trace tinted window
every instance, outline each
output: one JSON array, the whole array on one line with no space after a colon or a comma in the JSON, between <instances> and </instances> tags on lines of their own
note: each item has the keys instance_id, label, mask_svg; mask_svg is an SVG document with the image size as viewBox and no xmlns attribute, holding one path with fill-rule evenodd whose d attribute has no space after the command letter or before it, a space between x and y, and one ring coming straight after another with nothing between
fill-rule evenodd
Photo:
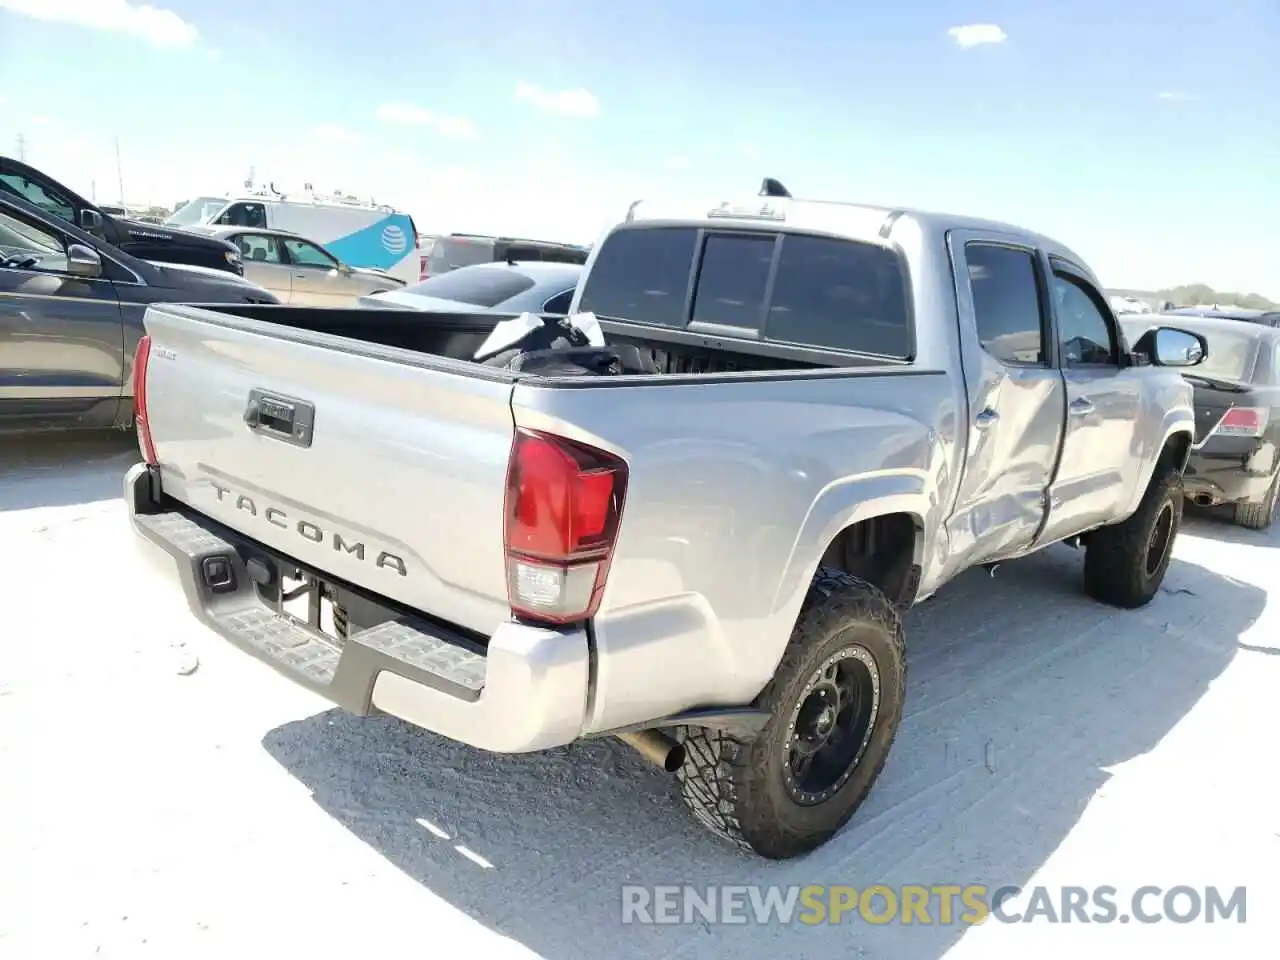
<instances>
[{"instance_id":1,"label":"tinted window","mask_svg":"<svg viewBox=\"0 0 1280 960\"><path fill-rule=\"evenodd\" d=\"M284 239L284 245L292 263L299 266L318 267L325 269L333 269L336 265L336 261L328 254L310 242L293 239Z\"/></svg>"},{"instance_id":2,"label":"tinted window","mask_svg":"<svg viewBox=\"0 0 1280 960\"><path fill-rule=\"evenodd\" d=\"M1053 286L1063 364L1067 366L1086 364L1112 364L1118 361L1117 345L1110 320L1095 298L1082 283L1069 276L1054 273Z\"/></svg>"},{"instance_id":3,"label":"tinted window","mask_svg":"<svg viewBox=\"0 0 1280 960\"><path fill-rule=\"evenodd\" d=\"M756 330L760 328L775 240L773 236L713 235L706 237L694 301L693 321L697 322L746 327Z\"/></svg>"},{"instance_id":4,"label":"tinted window","mask_svg":"<svg viewBox=\"0 0 1280 960\"><path fill-rule=\"evenodd\" d=\"M570 289L549 299L543 306L543 312L551 314L567 314L574 294L574 289Z\"/></svg>"},{"instance_id":5,"label":"tinted window","mask_svg":"<svg viewBox=\"0 0 1280 960\"><path fill-rule=\"evenodd\" d=\"M75 223L75 210L70 200L52 188L15 173L0 173L0 188L14 193L48 213L69 222Z\"/></svg>"},{"instance_id":6,"label":"tinted window","mask_svg":"<svg viewBox=\"0 0 1280 960\"><path fill-rule=\"evenodd\" d=\"M492 241L463 239L441 238L434 245L429 255L429 270L432 275L466 266L494 262L494 246Z\"/></svg>"},{"instance_id":7,"label":"tinted window","mask_svg":"<svg viewBox=\"0 0 1280 960\"><path fill-rule=\"evenodd\" d=\"M1209 377L1235 381L1248 381L1253 373L1261 340L1257 327L1241 324L1238 331L1217 326L1206 328L1197 326L1193 329L1205 337L1208 345L1208 356L1189 372Z\"/></svg>"},{"instance_id":8,"label":"tinted window","mask_svg":"<svg viewBox=\"0 0 1280 960\"><path fill-rule=\"evenodd\" d=\"M576 264L585 264L587 257L587 251L569 248L553 247L545 247L540 249L539 259L549 262Z\"/></svg>"},{"instance_id":9,"label":"tinted window","mask_svg":"<svg viewBox=\"0 0 1280 960\"><path fill-rule=\"evenodd\" d=\"M272 264L281 264L283 260L277 238L259 234L239 234L229 238L239 248L243 260L247 262L256 262Z\"/></svg>"},{"instance_id":10,"label":"tinted window","mask_svg":"<svg viewBox=\"0 0 1280 960\"><path fill-rule=\"evenodd\" d=\"M239 202L230 206L215 222L220 225L227 225L257 228L265 228L267 225L264 205L259 203Z\"/></svg>"},{"instance_id":11,"label":"tinted window","mask_svg":"<svg viewBox=\"0 0 1280 960\"><path fill-rule=\"evenodd\" d=\"M1028 251L971 242L964 247L978 335L984 349L1001 362L1012 364L1043 364L1045 359L1041 313L1034 254Z\"/></svg>"},{"instance_id":12,"label":"tinted window","mask_svg":"<svg viewBox=\"0 0 1280 960\"><path fill-rule=\"evenodd\" d=\"M809 236L791 235L784 237L765 330L768 339L896 357L909 357L911 345L905 274L900 257L890 249L871 244Z\"/></svg>"},{"instance_id":13,"label":"tinted window","mask_svg":"<svg viewBox=\"0 0 1280 960\"><path fill-rule=\"evenodd\" d=\"M404 288L401 293L425 297L448 299L475 306L492 307L532 287L534 283L532 279L516 270L500 265L478 265L441 274Z\"/></svg>"},{"instance_id":14,"label":"tinted window","mask_svg":"<svg viewBox=\"0 0 1280 960\"><path fill-rule=\"evenodd\" d=\"M601 247L589 272L580 305L581 310L609 318L674 327L684 327L686 296L697 236L695 228L661 228L620 229L610 234Z\"/></svg>"},{"instance_id":15,"label":"tinted window","mask_svg":"<svg viewBox=\"0 0 1280 960\"><path fill-rule=\"evenodd\" d=\"M0 268L18 269L45 272L65 272L68 266L65 250L61 239L37 224L16 217L5 211L0 211Z\"/></svg>"}]
</instances>

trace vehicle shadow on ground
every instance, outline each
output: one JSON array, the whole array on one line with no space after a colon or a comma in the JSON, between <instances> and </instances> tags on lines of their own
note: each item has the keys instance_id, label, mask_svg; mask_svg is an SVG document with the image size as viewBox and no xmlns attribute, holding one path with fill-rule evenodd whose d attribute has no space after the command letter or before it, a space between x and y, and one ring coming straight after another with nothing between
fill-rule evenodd
<instances>
[{"instance_id":1,"label":"vehicle shadow on ground","mask_svg":"<svg viewBox=\"0 0 1280 960\"><path fill-rule=\"evenodd\" d=\"M269 732L263 745L335 819L432 892L492 929L553 960L693 956L939 958L965 934L963 926L848 923L838 926L623 925L621 887L631 884L846 884L861 889L873 884L1024 884L1062 842L1116 765L1151 750L1190 709L1235 655L1241 635L1264 610L1265 592L1176 560L1156 601L1142 611L1113 611L1080 595L1080 555L1062 546L988 573L972 571L910 613L908 709L888 764L869 800L840 836L804 860L773 864L732 850L698 828L679 802L673 781L616 741L591 742L532 756L492 757L385 718L362 720L333 710Z\"/></svg>"},{"instance_id":2,"label":"vehicle shadow on ground","mask_svg":"<svg viewBox=\"0 0 1280 960\"><path fill-rule=\"evenodd\" d=\"M0 439L0 512L45 507L68 506L118 498L122 495L123 476L129 467L141 459L135 434L122 432L100 436Z\"/></svg>"},{"instance_id":3,"label":"vehicle shadow on ground","mask_svg":"<svg viewBox=\"0 0 1280 960\"><path fill-rule=\"evenodd\" d=\"M1185 532L1227 543L1254 546L1272 547L1280 546L1275 535L1280 532L1280 524L1273 525L1269 530L1254 530L1235 524L1232 507L1203 507L1187 502L1184 511Z\"/></svg>"}]
</instances>

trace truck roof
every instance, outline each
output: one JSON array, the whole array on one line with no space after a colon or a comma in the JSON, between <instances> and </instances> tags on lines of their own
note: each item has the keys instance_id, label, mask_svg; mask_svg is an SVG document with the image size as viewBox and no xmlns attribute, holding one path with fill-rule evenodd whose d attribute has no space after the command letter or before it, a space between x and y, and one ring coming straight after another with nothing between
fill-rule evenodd
<instances>
[{"instance_id":1,"label":"truck roof","mask_svg":"<svg viewBox=\"0 0 1280 960\"><path fill-rule=\"evenodd\" d=\"M624 222L640 220L741 228L750 226L753 222L766 229L827 233L868 242L887 243L896 224L901 221L912 221L922 232L944 238L947 231L958 230L1003 235L1038 247L1072 262L1088 271L1088 263L1071 249L1053 238L1013 224L971 216L903 207L844 201L776 196L739 197L735 199L697 202L689 201L638 200L631 205Z\"/></svg>"}]
</instances>

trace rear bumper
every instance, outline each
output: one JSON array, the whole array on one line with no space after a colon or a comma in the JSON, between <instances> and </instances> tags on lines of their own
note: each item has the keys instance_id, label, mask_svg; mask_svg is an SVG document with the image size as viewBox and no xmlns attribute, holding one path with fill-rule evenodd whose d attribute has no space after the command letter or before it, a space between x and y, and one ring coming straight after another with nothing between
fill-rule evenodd
<instances>
[{"instance_id":1,"label":"rear bumper","mask_svg":"<svg viewBox=\"0 0 1280 960\"><path fill-rule=\"evenodd\" d=\"M1265 458L1268 462L1260 463L1256 457L1246 455L1210 456L1193 452L1188 462L1183 481L1185 495L1198 503L1210 505L1250 502L1259 502L1266 497L1272 478L1270 457Z\"/></svg>"},{"instance_id":2,"label":"rear bumper","mask_svg":"<svg viewBox=\"0 0 1280 960\"><path fill-rule=\"evenodd\" d=\"M257 543L181 507L160 507L159 483L145 463L136 465L126 476L124 493L139 546L149 560L180 583L191 612L219 636L351 713L366 715L375 709L455 740L492 752L521 753L562 745L579 738L586 717L590 669L590 646L584 629L560 631L512 622L503 623L483 646L445 626L406 617L353 633L341 644L272 608L262 597L245 564L252 559L289 564ZM205 562L223 560L232 582L212 587Z\"/></svg>"}]
</instances>

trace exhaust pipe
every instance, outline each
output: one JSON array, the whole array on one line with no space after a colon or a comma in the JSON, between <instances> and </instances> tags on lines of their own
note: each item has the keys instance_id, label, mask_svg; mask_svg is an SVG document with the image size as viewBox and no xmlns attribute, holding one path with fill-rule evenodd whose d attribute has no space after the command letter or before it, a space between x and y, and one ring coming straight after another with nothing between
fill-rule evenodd
<instances>
[{"instance_id":1,"label":"exhaust pipe","mask_svg":"<svg viewBox=\"0 0 1280 960\"><path fill-rule=\"evenodd\" d=\"M1212 495L1207 493L1198 493L1193 499L1194 503L1202 507L1209 507L1214 505L1214 499Z\"/></svg>"},{"instance_id":2,"label":"exhaust pipe","mask_svg":"<svg viewBox=\"0 0 1280 960\"><path fill-rule=\"evenodd\" d=\"M652 729L617 734L617 738L632 747L645 759L669 773L674 773L683 765L685 758L685 748L669 736Z\"/></svg>"}]
</instances>

